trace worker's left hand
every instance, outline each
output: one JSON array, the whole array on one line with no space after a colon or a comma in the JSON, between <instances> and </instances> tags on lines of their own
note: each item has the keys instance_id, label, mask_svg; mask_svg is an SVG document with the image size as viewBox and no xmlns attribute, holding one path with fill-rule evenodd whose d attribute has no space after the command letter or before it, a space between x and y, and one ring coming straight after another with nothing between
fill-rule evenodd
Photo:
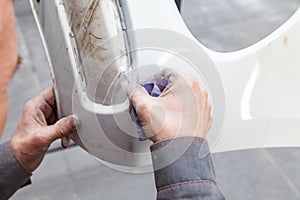
<instances>
[{"instance_id":1,"label":"worker's left hand","mask_svg":"<svg viewBox=\"0 0 300 200\"><path fill-rule=\"evenodd\" d=\"M54 96L52 88L50 88L41 93L39 96L28 102L25 106L16 132L11 141L12 146L15 152L17 158L23 166L28 172L32 172L39 166L43 159L45 154L52 142L60 138L66 137L75 131L77 123L77 119L72 116L67 117L62 119L57 122L56 111L56 105Z\"/></svg>"}]
</instances>

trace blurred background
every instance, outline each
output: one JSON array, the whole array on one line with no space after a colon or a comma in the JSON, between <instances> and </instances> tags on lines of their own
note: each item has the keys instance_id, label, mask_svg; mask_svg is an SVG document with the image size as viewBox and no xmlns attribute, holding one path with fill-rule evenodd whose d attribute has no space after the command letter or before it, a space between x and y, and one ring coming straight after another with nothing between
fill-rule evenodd
<instances>
[{"instance_id":1,"label":"blurred background","mask_svg":"<svg viewBox=\"0 0 300 200\"><path fill-rule=\"evenodd\" d=\"M153 174L129 174L116 171L105 166L78 147L56 151L59 146L59 142L54 144L40 167L34 174L32 178L32 185L19 190L11 199L18 200L50 200L54 199L58 200L75 199L91 200L95 199L150 200L155 199L155 190ZM184 19L192 32L200 42L214 51L227 52L241 49L257 42L275 30L294 14L300 5L300 0L183 0L182 11ZM227 199L232 200L279 200L283 199L294 200L300 200L300 149L295 148L287 149L261 149L215 154L214 159L218 182ZM38 94L44 89L52 85L48 65L39 34L36 27L28 1L24 0L18 0L15 4L20 54L23 59L22 64L15 75L9 86L9 100L10 106L9 117L4 136L3 142L9 139L14 132L25 102Z\"/></svg>"}]
</instances>

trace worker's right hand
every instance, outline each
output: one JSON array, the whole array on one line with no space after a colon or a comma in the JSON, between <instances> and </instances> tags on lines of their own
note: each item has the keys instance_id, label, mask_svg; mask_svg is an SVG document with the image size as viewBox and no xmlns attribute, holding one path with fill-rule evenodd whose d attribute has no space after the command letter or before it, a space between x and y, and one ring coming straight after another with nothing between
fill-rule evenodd
<instances>
[{"instance_id":1,"label":"worker's right hand","mask_svg":"<svg viewBox=\"0 0 300 200\"><path fill-rule=\"evenodd\" d=\"M128 92L131 102L135 108L144 130L148 137L154 142L160 142L160 141L177 137L193 136L198 137L205 138L210 128L212 120L211 115L211 106L208 99L208 94L204 89L200 87L197 79L191 76L167 68L162 72L154 76L168 78L169 83L163 92L159 97L151 97L144 88L140 86L136 87L129 87Z\"/></svg>"}]
</instances>

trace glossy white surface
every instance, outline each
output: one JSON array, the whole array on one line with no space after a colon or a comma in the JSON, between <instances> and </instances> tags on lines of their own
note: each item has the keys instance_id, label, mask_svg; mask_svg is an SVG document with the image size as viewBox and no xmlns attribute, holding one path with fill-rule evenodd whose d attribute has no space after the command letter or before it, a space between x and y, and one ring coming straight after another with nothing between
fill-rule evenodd
<instances>
[{"instance_id":1,"label":"glossy white surface","mask_svg":"<svg viewBox=\"0 0 300 200\"><path fill-rule=\"evenodd\" d=\"M258 43L243 50L236 52L222 54L207 50L216 65L224 83L227 103L227 117L222 138L215 150L218 151L265 147L290 147L294 146L299 147L300 143L300 106L299 102L300 98L300 58L298 54L300 47L300 9L294 14L295 15L273 33Z\"/></svg>"},{"instance_id":2,"label":"glossy white surface","mask_svg":"<svg viewBox=\"0 0 300 200\"><path fill-rule=\"evenodd\" d=\"M218 70L223 82L226 96L226 118L221 138L218 142L212 141L213 152L217 152L265 147L300 147L300 57L298 54L300 47L300 9L291 18L277 30L266 38L259 42L245 49L236 52L228 53L220 53L212 51L208 49L199 43L199 45L206 51ZM154 28L171 30L185 35L193 39L194 38L190 33L181 18L174 5L172 0L160 1L153 1L127 0L130 10L131 18L141 20L133 20L133 26L135 29L146 28ZM135 16L152 16L143 18L138 18ZM156 10L155 15L151 15L152 10Z\"/></svg>"}]
</instances>

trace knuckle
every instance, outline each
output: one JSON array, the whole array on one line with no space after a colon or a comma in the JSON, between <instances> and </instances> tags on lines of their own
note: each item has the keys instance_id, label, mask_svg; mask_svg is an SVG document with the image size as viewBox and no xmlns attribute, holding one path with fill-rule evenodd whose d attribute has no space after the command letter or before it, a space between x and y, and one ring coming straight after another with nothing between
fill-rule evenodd
<instances>
[{"instance_id":1,"label":"knuckle","mask_svg":"<svg viewBox=\"0 0 300 200\"><path fill-rule=\"evenodd\" d=\"M46 109L47 108L47 104L44 100L40 102L39 102L37 107L42 110Z\"/></svg>"},{"instance_id":2,"label":"knuckle","mask_svg":"<svg viewBox=\"0 0 300 200\"><path fill-rule=\"evenodd\" d=\"M139 95L139 90L138 89L134 89L131 94L130 97L132 101L136 102L139 96L138 93Z\"/></svg>"},{"instance_id":3,"label":"knuckle","mask_svg":"<svg viewBox=\"0 0 300 200\"><path fill-rule=\"evenodd\" d=\"M138 101L138 97L136 95L132 94L130 97L130 103L134 105L134 107L137 101Z\"/></svg>"},{"instance_id":4,"label":"knuckle","mask_svg":"<svg viewBox=\"0 0 300 200\"><path fill-rule=\"evenodd\" d=\"M170 70L169 72L169 76L172 77L176 77L178 75L176 71Z\"/></svg>"},{"instance_id":5,"label":"knuckle","mask_svg":"<svg viewBox=\"0 0 300 200\"><path fill-rule=\"evenodd\" d=\"M56 132L59 136L60 135L65 132L66 128L66 126L62 123L58 123L56 127Z\"/></svg>"},{"instance_id":6,"label":"knuckle","mask_svg":"<svg viewBox=\"0 0 300 200\"><path fill-rule=\"evenodd\" d=\"M178 72L173 69L172 69L168 67L163 70L163 74L169 77L176 77L178 74Z\"/></svg>"},{"instance_id":7,"label":"knuckle","mask_svg":"<svg viewBox=\"0 0 300 200\"><path fill-rule=\"evenodd\" d=\"M151 121L150 116L150 110L149 106L145 103L142 104L137 107L137 110L138 114L140 121L141 119L141 123L144 125L146 125L150 124Z\"/></svg>"},{"instance_id":8,"label":"knuckle","mask_svg":"<svg viewBox=\"0 0 300 200\"><path fill-rule=\"evenodd\" d=\"M144 90L144 88L137 88L136 90L135 88L135 92L134 90L130 98L131 102L131 103L135 105L144 100L147 98L146 94Z\"/></svg>"},{"instance_id":9,"label":"knuckle","mask_svg":"<svg viewBox=\"0 0 300 200\"><path fill-rule=\"evenodd\" d=\"M150 111L149 106L145 103L141 103L143 104L140 104L137 108L138 113L141 115L148 115Z\"/></svg>"},{"instance_id":10,"label":"knuckle","mask_svg":"<svg viewBox=\"0 0 300 200\"><path fill-rule=\"evenodd\" d=\"M133 89L130 95L130 97L131 101L136 102L138 98L140 95L139 96L140 90L140 88L136 88L134 89Z\"/></svg>"}]
</instances>

